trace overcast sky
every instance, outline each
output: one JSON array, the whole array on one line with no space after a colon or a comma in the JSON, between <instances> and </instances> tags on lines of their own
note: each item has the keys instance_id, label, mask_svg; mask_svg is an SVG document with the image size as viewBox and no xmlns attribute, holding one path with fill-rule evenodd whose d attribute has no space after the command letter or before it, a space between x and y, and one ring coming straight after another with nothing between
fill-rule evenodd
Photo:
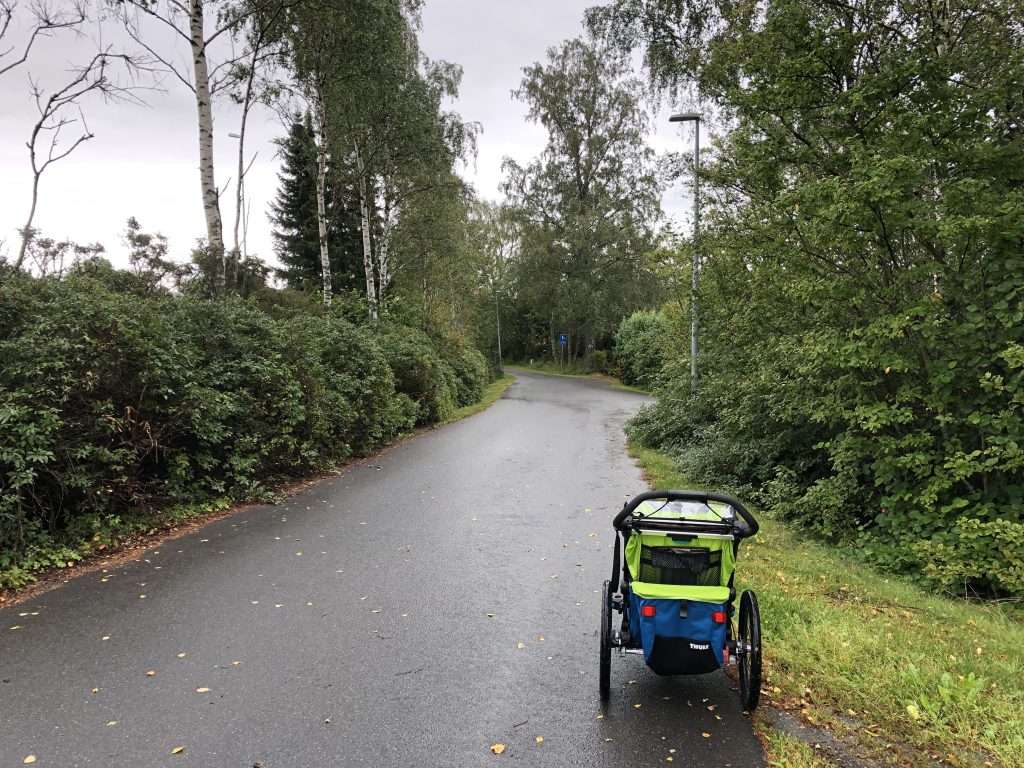
<instances>
[{"instance_id":1,"label":"overcast sky","mask_svg":"<svg viewBox=\"0 0 1024 768\"><path fill-rule=\"evenodd\" d=\"M146 231L159 231L169 237L172 255L183 260L205 229L198 190L197 149L194 100L181 84L168 79L162 92L143 92L147 106L85 104L85 113L94 138L52 168L43 176L36 225L46 236L103 243L114 263L126 264L122 235L126 218L136 216ZM547 48L582 33L582 12L596 0L426 0L420 45L428 57L456 62L465 69L460 96L454 106L466 119L483 123L477 161L461 171L484 198L500 199L500 164L506 155L527 162L546 142L543 128L525 121L525 107L511 98L510 91L520 83L522 66L543 59ZM31 175L25 143L35 117L29 93L29 75L45 88L59 85L68 67L96 49L97 43L119 43L116 30L92 27L83 38L59 37L37 45L27 65L0 78L0 238L12 252L29 208ZM252 208L248 250L274 263L266 207L275 194L278 165L272 140L284 131L274 114L258 109L251 117L246 149L258 157L246 180ZM221 103L214 114L218 185L234 182L237 146L229 134L238 130L237 111ZM663 113L656 121L651 143L657 151L691 146L692 138L665 124ZM670 215L680 214L686 203L686 189L677 188L666 194L665 207ZM230 246L233 211L233 187L222 204L226 241ZM187 63L187 49L177 59Z\"/></svg>"}]
</instances>

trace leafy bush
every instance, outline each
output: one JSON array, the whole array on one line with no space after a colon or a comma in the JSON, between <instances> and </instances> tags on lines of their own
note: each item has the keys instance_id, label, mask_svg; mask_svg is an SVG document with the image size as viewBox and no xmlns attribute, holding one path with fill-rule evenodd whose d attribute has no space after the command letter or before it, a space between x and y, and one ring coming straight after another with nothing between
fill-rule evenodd
<instances>
[{"instance_id":1,"label":"leafy bush","mask_svg":"<svg viewBox=\"0 0 1024 768\"><path fill-rule=\"evenodd\" d=\"M595 373L609 373L609 365L608 352L604 350L594 350L586 357L586 365L588 372Z\"/></svg>"},{"instance_id":2,"label":"leafy bush","mask_svg":"<svg viewBox=\"0 0 1024 768\"><path fill-rule=\"evenodd\" d=\"M493 378L490 365L480 351L458 340L444 340L437 345L440 353L455 375L455 385L456 405L461 407L478 402L483 396L484 390Z\"/></svg>"},{"instance_id":3,"label":"leafy bush","mask_svg":"<svg viewBox=\"0 0 1024 768\"><path fill-rule=\"evenodd\" d=\"M927 541L918 543L913 549L919 558L925 574L936 582L953 591L962 591L965 584L992 584L1002 591L1012 594L1024 594L1024 524L1007 520L984 521L968 517L959 519L951 531Z\"/></svg>"},{"instance_id":4,"label":"leafy bush","mask_svg":"<svg viewBox=\"0 0 1024 768\"><path fill-rule=\"evenodd\" d=\"M451 416L457 406L458 378L450 365L442 358L435 345L427 334L417 329L396 325L382 326L378 336L388 362L394 375L397 389L411 400L416 406L415 423L421 425L442 422Z\"/></svg>"},{"instance_id":5,"label":"leafy bush","mask_svg":"<svg viewBox=\"0 0 1024 768\"><path fill-rule=\"evenodd\" d=\"M478 401L491 373L481 354L467 345L444 344L449 363L426 334L399 326L376 333L290 296L286 302L264 296L256 300L225 299L216 301L149 290L101 262L91 260L62 280L10 274L0 286L0 479L0 587L25 583L36 569L77 559L76 545L171 505L199 508L261 493L270 479L303 474L376 449L415 424L444 420L457 405Z\"/></svg>"},{"instance_id":6,"label":"leafy bush","mask_svg":"<svg viewBox=\"0 0 1024 768\"><path fill-rule=\"evenodd\" d=\"M638 311L622 320L615 337L615 355L624 383L653 388L659 383L664 365L668 357L667 342L671 329L666 316L660 311Z\"/></svg>"}]
</instances>

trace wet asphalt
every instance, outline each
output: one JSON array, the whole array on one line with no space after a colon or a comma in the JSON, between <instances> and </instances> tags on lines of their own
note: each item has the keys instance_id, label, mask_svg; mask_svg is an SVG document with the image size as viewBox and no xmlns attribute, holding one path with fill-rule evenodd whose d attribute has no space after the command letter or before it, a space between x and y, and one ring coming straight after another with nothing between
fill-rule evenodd
<instances>
[{"instance_id":1,"label":"wet asphalt","mask_svg":"<svg viewBox=\"0 0 1024 768\"><path fill-rule=\"evenodd\" d=\"M106 572L87 573L59 588L0 612L0 768L20 766L33 754L36 766L219 766L239 768L450 766L762 766L763 755L731 681L722 673L688 678L658 678L635 657L612 656L612 701L602 709L597 693L599 590L610 571L611 519L626 497L645 489L640 472L625 453L623 426L645 399L595 381L517 373L518 380L498 403L477 416L420 435L307 488L278 505L252 507L145 552L139 560Z\"/></svg>"}]
</instances>

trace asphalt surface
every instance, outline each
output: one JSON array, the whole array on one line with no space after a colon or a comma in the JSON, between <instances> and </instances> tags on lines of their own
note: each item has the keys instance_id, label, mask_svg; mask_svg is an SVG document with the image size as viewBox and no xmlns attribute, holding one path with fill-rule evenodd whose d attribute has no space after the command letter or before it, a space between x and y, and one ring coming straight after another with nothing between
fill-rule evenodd
<instances>
[{"instance_id":1,"label":"asphalt surface","mask_svg":"<svg viewBox=\"0 0 1024 768\"><path fill-rule=\"evenodd\" d=\"M613 657L612 702L602 709L597 694L599 589L610 571L611 519L626 497L645 489L639 471L624 453L623 425L644 398L587 380L518 374L518 381L485 413L416 437L274 506L253 507L148 551L137 561L107 573L93 572L25 603L0 611L0 767L19 766L32 754L38 766L217 766L277 768L335 766L615 766L761 766L764 759L733 685L723 673L687 678L658 678L635 657ZM499 756L489 749L498 742L507 746Z\"/></svg>"}]
</instances>

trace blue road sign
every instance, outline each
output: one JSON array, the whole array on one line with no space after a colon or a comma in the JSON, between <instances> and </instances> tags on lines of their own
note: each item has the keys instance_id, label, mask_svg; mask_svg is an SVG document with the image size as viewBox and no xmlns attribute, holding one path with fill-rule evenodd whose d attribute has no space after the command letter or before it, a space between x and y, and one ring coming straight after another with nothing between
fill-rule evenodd
<instances>
[{"instance_id":1,"label":"blue road sign","mask_svg":"<svg viewBox=\"0 0 1024 768\"><path fill-rule=\"evenodd\" d=\"M559 342L562 347L568 346L567 345L567 335L565 334L560 334L559 338Z\"/></svg>"}]
</instances>

